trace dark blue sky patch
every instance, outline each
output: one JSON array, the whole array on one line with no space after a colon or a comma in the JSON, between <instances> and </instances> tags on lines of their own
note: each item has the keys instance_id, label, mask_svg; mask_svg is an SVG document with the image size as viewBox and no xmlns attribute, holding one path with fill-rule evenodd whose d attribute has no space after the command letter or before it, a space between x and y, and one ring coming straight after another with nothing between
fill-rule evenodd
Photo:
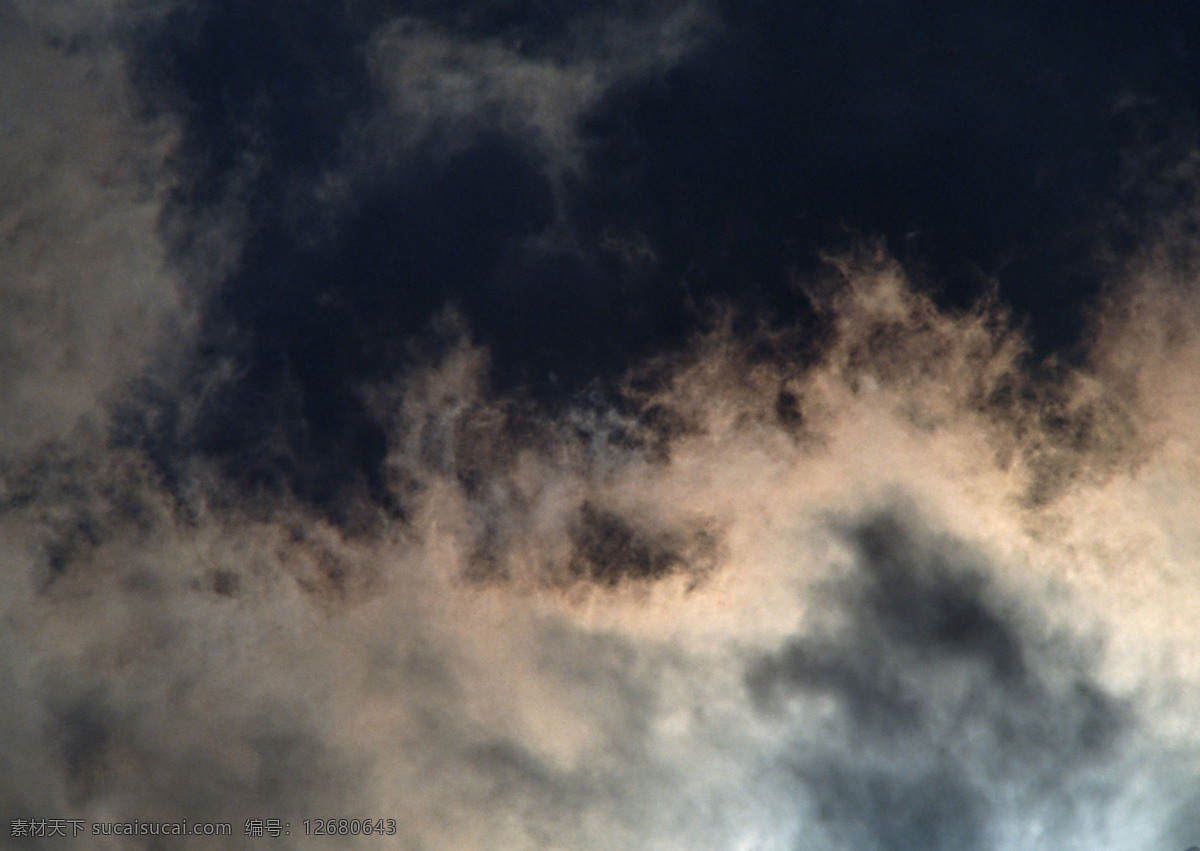
<instances>
[{"instance_id":1,"label":"dark blue sky patch","mask_svg":"<svg viewBox=\"0 0 1200 851\"><path fill-rule=\"evenodd\" d=\"M283 194L294 181L313 182L323 169L335 166L347 121L375 102L360 50L369 33L368 23L345 14L341 4L309 1L283 3L272 0L250 3L214 1L182 5L162 21L135 34L135 78L152 101L183 113L186 134L178 165L183 173L179 202L200 207L222 200L233 181L242 177L251 158L261 170L241 199L250 205L253 220L283 200Z\"/></svg>"},{"instance_id":2,"label":"dark blue sky patch","mask_svg":"<svg viewBox=\"0 0 1200 851\"><path fill-rule=\"evenodd\" d=\"M999 277L1002 294L1030 323L1041 352L1069 347L1081 327L1080 306L1100 285L1092 265L1097 204L1118 190L1123 149L1134 142L1128 121L1114 114L1120 93L1168 94L1177 109L1193 110L1200 101L1196 52L1179 49L1181 31L1200 37L1195 21L1176 10L1129 6L1058 17L1027 8L863 3L824 7L765 3L726 9L729 30L718 49L614 102L592 125L604 141L593 163L597 178L581 189L583 216L626 229L642 229L662 252L661 285L684 279L702 291L737 300L747 292L785 290L787 267L813 268L819 251L838 247L853 235L881 236L904 261L926 268L944 300L961 305L980 295L988 275ZM1176 46L1156 54L1146 46L1157 43Z\"/></svg>"},{"instance_id":3,"label":"dark blue sky patch","mask_svg":"<svg viewBox=\"0 0 1200 851\"><path fill-rule=\"evenodd\" d=\"M858 3L818 8L766 2L713 7L719 30L672 66L613 82L595 108L578 115L579 170L552 175L538 150L493 103L481 102L468 130L402 143L405 114L393 115L369 65L369 45L384 25L401 17L422 23L396 49L419 50L422 43L497 46L548 71L636 47L636 40L589 43L587 23L617 20L645 28L661 10L653 4L561 9L538 3L231 3L189 4L137 36L136 76L150 102L182 111L185 135L177 157L180 221L233 202L247 222L238 266L219 286L207 318L210 351L238 359L238 380L210 399L186 445L225 460L234 477L279 483L323 502L364 478L377 496L383 437L358 400L357 386L403 368L403 343L450 302L490 353L495 385L553 401L620 374L646 355L676 347L698 328L714 303L733 303L752 321L804 327L814 313L795 280L818 269L822 253L878 236L943 303L963 307L999 283L1001 297L1029 327L1037 353L1074 353L1105 269L1093 261L1128 171L1129 146L1143 142L1146 107L1117 107L1149 102L1164 127L1195 113L1200 101L1200 21L1178 5L1119 4L1061 11L980 5ZM397 140L360 134L385 113L401 125ZM446 97L495 91L438 83ZM511 74L511 68L463 67L462 74ZM535 73L522 80L531 103L541 95ZM454 71L441 57L436 72Z\"/></svg>"}]
</instances>

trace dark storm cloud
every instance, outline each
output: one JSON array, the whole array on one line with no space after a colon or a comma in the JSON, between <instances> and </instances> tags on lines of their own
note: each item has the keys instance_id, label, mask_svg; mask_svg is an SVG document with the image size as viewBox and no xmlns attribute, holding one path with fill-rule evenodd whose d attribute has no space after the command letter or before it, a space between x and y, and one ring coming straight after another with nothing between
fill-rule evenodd
<instances>
[{"instance_id":1,"label":"dark storm cloud","mask_svg":"<svg viewBox=\"0 0 1200 851\"><path fill-rule=\"evenodd\" d=\"M851 525L844 533L857 558L853 575L839 582L832 597L836 627L795 639L752 666L746 679L759 710L782 715L788 702L832 699L838 710L822 725L830 739L798 746L789 763L818 817L846 847L958 849L997 847L1000 823L1023 814L1030 824L1071 822L1081 794L1102 795L1116 780L1095 781L1117 763L1118 745L1134 723L1129 706L1103 689L1093 670L1096 653L1071 636L1043 634L1038 615L1000 589L990 576L997 571L962 543L935 533L908 512L888 510ZM1001 789L1021 803L1016 815Z\"/></svg>"}]
</instances>

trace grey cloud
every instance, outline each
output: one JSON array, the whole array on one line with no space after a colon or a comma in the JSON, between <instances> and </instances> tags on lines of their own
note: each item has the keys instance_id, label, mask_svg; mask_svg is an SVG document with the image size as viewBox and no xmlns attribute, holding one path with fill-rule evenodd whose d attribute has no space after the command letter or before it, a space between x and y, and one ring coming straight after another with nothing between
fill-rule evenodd
<instances>
[{"instance_id":1,"label":"grey cloud","mask_svg":"<svg viewBox=\"0 0 1200 851\"><path fill-rule=\"evenodd\" d=\"M526 145L553 177L582 168L586 144L579 131L578 122L615 87L670 69L712 34L714 16L702 3L684 2L579 13L559 37L530 44L515 27L512 32L477 36L414 18L396 19L376 35L370 53L372 70L389 97L394 115L381 119L377 129L385 143L408 149L431 138L442 155L468 144L479 134L500 133Z\"/></svg>"},{"instance_id":2,"label":"grey cloud","mask_svg":"<svg viewBox=\"0 0 1200 851\"><path fill-rule=\"evenodd\" d=\"M717 541L714 533L704 529L695 530L688 536L648 533L634 522L611 512L602 510L585 501L580 508L579 517L571 531L575 552L568 566L570 573L577 577L608 585L615 585L624 579L635 580L653 580L678 572L687 572L697 579L713 568L716 558Z\"/></svg>"},{"instance_id":3,"label":"grey cloud","mask_svg":"<svg viewBox=\"0 0 1200 851\"><path fill-rule=\"evenodd\" d=\"M22 17L36 28L39 34L77 47L105 48L110 37L128 29L132 23L164 16L188 0L6 0L6 5L18 11Z\"/></svg>"},{"instance_id":4,"label":"grey cloud","mask_svg":"<svg viewBox=\"0 0 1200 851\"><path fill-rule=\"evenodd\" d=\"M796 638L750 667L746 682L761 711L785 718L788 700L810 705L827 697L839 707L825 743L806 735L787 762L833 836L847 847L901 849L995 848L1012 839L1004 832L1021 819L1049 821L1069 836L1083 794L1096 807L1095 796L1114 794L1118 779L1096 780L1122 765L1121 747L1137 726L1130 705L1107 692L1094 671L1094 655L1076 638L1043 635L1028 604L1019 605L989 577L995 570L961 543L931 531L908 511L884 511L848 527L844 532L856 556L855 574L836 584L831 597L842 620L827 630Z\"/></svg>"},{"instance_id":5,"label":"grey cloud","mask_svg":"<svg viewBox=\"0 0 1200 851\"><path fill-rule=\"evenodd\" d=\"M251 636L269 621L281 625L260 596L238 612L232 599L192 591L187 579L204 565L146 561L133 539L116 544L110 540L85 564L76 564L54 584L29 592L29 578L11 544L3 553L10 604L25 599L26 618L8 610L3 650L10 663L3 671L4 780L0 784L0 814L6 834L12 819L82 818L88 821L235 821L234 847L242 847L242 819L346 812L366 778L367 760L335 745L330 729L335 710L317 672L300 654L288 660ZM119 849L168 847L153 840L116 837L94 847ZM45 625L38 613L58 612L72 621ZM201 839L170 847L201 847Z\"/></svg>"},{"instance_id":6,"label":"grey cloud","mask_svg":"<svg viewBox=\"0 0 1200 851\"><path fill-rule=\"evenodd\" d=\"M0 94L0 236L4 241L4 268L0 291L0 393L6 401L0 414L0 443L5 451L23 451L48 440L64 438L83 419L102 426L105 408L128 381L147 369L167 335L185 336L189 325L187 284L168 260L166 247L157 230L169 181L164 163L178 135L170 119L141 119L119 52L104 44L72 52L52 46L42 30L6 6L0 7L0 75L6 82Z\"/></svg>"},{"instance_id":7,"label":"grey cloud","mask_svg":"<svg viewBox=\"0 0 1200 851\"><path fill-rule=\"evenodd\" d=\"M835 825L833 833L839 848L950 851L993 847L986 841L988 813L986 795L965 782L962 775L951 770L909 765L888 771L844 762L831 761L796 770L803 781L818 790L817 817L819 821ZM797 851L807 848L807 843L798 843Z\"/></svg>"}]
</instances>

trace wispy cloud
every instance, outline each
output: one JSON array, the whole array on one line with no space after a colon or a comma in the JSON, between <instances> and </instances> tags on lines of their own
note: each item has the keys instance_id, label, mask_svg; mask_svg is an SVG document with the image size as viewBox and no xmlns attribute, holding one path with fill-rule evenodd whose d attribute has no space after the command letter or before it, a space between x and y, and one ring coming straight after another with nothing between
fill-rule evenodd
<instances>
[{"instance_id":1,"label":"wispy cloud","mask_svg":"<svg viewBox=\"0 0 1200 851\"><path fill-rule=\"evenodd\" d=\"M579 13L560 37L541 42L525 38L519 30L479 37L415 18L396 18L376 34L370 50L371 66L391 105L391 114L381 120L385 141L408 149L424 142L443 154L469 144L481 134L498 133L529 148L552 177L582 168L587 143L579 122L614 89L668 71L714 34L715 14L697 2L654 4L624 16L621 9Z\"/></svg>"},{"instance_id":2,"label":"wispy cloud","mask_svg":"<svg viewBox=\"0 0 1200 851\"><path fill-rule=\"evenodd\" d=\"M815 308L817 336L718 317L681 348L633 366L622 382L546 406L492 387L488 351L448 312L396 373L357 387L387 441L379 477L391 504L362 497L336 521L285 490L238 488L186 440L150 446L156 408L128 387L191 354L207 274L168 250L163 218L182 121L140 111L113 43L52 46L29 20L6 9L0 56L0 272L0 832L17 819L231 821L234 847L261 847L242 830L246 818L284 818L291 827L280 847L311 847L304 818L395 819L394 845L412 848L1106 848L1185 847L1200 840L1193 780L1200 765L1200 658L1193 639L1200 616L1199 398L1200 330L1193 206L1158 210L1160 224L1115 269L1077 364L1037 363L1000 303L945 310L913 286L903 267L875 246L830 258L823 272L801 281ZM698 6L666 6L628 17L587 13L552 39L524 44L515 32L475 36L464 22L394 19L373 37L370 63L389 94L383 140L444 150L494 131L525 143L552 176L579 169L586 146L578 120L616 87L671 66L699 42L708 18ZM184 438L197 394L160 381ZM94 27L100 4L52 7L82 28ZM160 847L139 837L110 837L89 846L118 850ZM119 433L105 429L115 405L144 414ZM616 247L634 258L654 252L632 238ZM348 847L380 847L375 836L344 839Z\"/></svg>"}]
</instances>

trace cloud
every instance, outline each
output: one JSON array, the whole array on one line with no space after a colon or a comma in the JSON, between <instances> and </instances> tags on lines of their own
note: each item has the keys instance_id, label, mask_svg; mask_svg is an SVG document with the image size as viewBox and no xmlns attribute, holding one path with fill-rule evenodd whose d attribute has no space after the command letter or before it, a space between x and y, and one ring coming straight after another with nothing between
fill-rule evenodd
<instances>
[{"instance_id":1,"label":"cloud","mask_svg":"<svg viewBox=\"0 0 1200 851\"><path fill-rule=\"evenodd\" d=\"M99 414L124 381L136 376L149 364L159 343L171 334L187 333L186 284L168 260L168 250L159 232L159 219L171 181L164 162L178 137L173 121L143 119L118 52L103 45L73 52L50 46L40 31L7 7L0 11L4 85L1 95L3 163L0 167L0 234L4 241L4 278L0 296L0 392L5 400L0 426L5 451L16 451L64 436L82 418Z\"/></svg>"},{"instance_id":2,"label":"cloud","mask_svg":"<svg viewBox=\"0 0 1200 851\"><path fill-rule=\"evenodd\" d=\"M803 733L788 761L835 844L850 847L907 848L977 848L1014 847L1087 832L1086 824L1077 824L1077 796L1086 788L1090 807L1113 808L1106 797L1120 794L1113 776L1122 740L1132 724L1128 706L1097 683L1090 652L1063 636L1039 636L1037 612L1019 612L1011 601L993 600L988 578L997 570L983 567L962 543L923 534L918 520L890 510L855 522L845 533L855 553L858 573L841 582L833 598L846 615L830 634L804 634L752 665L747 682L762 710L778 713L788 700L799 700L792 724L810 724L804 704L832 701L817 734ZM1025 825L1008 823L1018 812Z\"/></svg>"},{"instance_id":3,"label":"cloud","mask_svg":"<svg viewBox=\"0 0 1200 851\"><path fill-rule=\"evenodd\" d=\"M702 4L688 2L671 4L645 4L645 8L605 10L603 14L585 11L572 18L559 35L542 39L519 27L482 36L411 17L395 19L374 36L369 53L372 72L387 94L392 113L381 120L388 143L406 150L425 143L442 156L471 144L480 135L497 133L523 145L540 160L550 177L581 170L587 143L578 124L612 90L670 70L712 35L714 14Z\"/></svg>"},{"instance_id":4,"label":"cloud","mask_svg":"<svg viewBox=\"0 0 1200 851\"><path fill-rule=\"evenodd\" d=\"M229 267L182 260L167 248L164 221L197 213L168 204L181 121L139 110L121 54L105 39L56 47L5 6L3 124L0 370L0 831L16 819L231 821L234 848L262 845L242 832L245 818L288 819L293 833L279 847L315 847L305 817L395 818L398 846L414 848L1132 848L1197 842L1193 781L1200 763L1197 557L1200 552L1195 380L1200 342L1189 212L1171 220L1117 270L1077 364L1037 363L1000 303L940 309L882 249L868 245L801 283L817 317L799 330L719 313L685 345L633 366L623 379L547 405L493 388L488 353L449 312L394 373L356 376L364 413L387 439L378 478L391 504L352 492L335 518L285 489L234 487L232 474L195 453L190 412L213 397L234 335L205 337L212 358L196 356L191 328L209 306L198 296ZM369 61L390 94L385 136L406 153L425 144L445 151L492 131L520 140L558 177L580 167L587 147L578 121L611 91L680 62L710 20L695 6L669 6L608 18L586 12L541 41L508 28L411 15L377 30ZM91 32L102 4L54 7L55 27ZM654 259L639 239L620 237L616 252ZM103 849L157 848L140 838L110 837ZM152 420L166 409L176 418L160 443ZM171 380L192 365L200 390ZM304 431L304 417L283 412L284 427ZM269 450L239 444L239 461ZM343 844L378 848L378 836Z\"/></svg>"},{"instance_id":5,"label":"cloud","mask_svg":"<svg viewBox=\"0 0 1200 851\"><path fill-rule=\"evenodd\" d=\"M103 44L112 36L127 28L133 22L165 15L180 4L171 0L164 2L153 0L48 0L44 3L33 0L7 0L6 7L16 12L43 36L64 41L75 46Z\"/></svg>"},{"instance_id":6,"label":"cloud","mask_svg":"<svg viewBox=\"0 0 1200 851\"><path fill-rule=\"evenodd\" d=\"M1169 797L1196 761L1198 731L1185 710L1198 681L1185 623L1200 601L1185 576L1194 550L1194 511L1162 486L1186 493L1195 471L1154 457L1066 478L1051 499L1024 498L1041 456L1020 447L1058 441L1056 429L979 390L1021 367L1012 333L982 312L942 313L908 289L898 268L877 258L837 267L845 281L824 359L800 365L721 327L631 377L622 402L592 399L551 415L489 391L485 352L461 339L377 394L376 409L390 429L389 486L403 492L409 515L345 529L288 498L232 499L213 469L198 475L189 494L168 491L138 448L97 442L29 468L3 513L6 775L26 779L0 789L4 819L38 817L232 820L279 815L297 826L317 812L397 818L399 841L413 847L599 848L860 847L1133 847L1186 830L1185 816ZM1089 451L1079 444L1072 470L1090 470ZM1020 436L1006 434L1013 422L1045 434ZM804 416L779 410L785 390Z\"/></svg>"}]
</instances>

